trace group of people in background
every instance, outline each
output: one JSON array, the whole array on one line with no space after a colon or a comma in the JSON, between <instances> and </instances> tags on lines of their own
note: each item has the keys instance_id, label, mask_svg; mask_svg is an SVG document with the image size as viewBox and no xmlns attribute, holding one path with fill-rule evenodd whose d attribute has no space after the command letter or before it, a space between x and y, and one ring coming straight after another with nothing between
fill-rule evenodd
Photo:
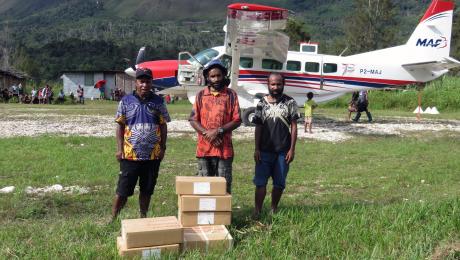
<instances>
[{"instance_id":1,"label":"group of people in background","mask_svg":"<svg viewBox=\"0 0 460 260\"><path fill-rule=\"evenodd\" d=\"M51 104L54 99L54 93L51 86L48 85L48 84L43 87L38 89L34 87L28 95L25 90L20 82L20 84L11 86L9 89L5 88L1 90L1 96L4 103L8 103L11 99L14 102L28 104Z\"/></svg>"}]
</instances>

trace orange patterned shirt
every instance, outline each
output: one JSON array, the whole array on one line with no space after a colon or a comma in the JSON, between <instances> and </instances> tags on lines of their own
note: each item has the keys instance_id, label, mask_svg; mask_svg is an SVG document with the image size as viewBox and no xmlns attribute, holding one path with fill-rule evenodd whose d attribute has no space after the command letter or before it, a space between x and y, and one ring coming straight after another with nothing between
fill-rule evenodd
<instances>
[{"instance_id":1,"label":"orange patterned shirt","mask_svg":"<svg viewBox=\"0 0 460 260\"><path fill-rule=\"evenodd\" d=\"M239 107L238 97L235 91L227 87L224 88L216 94L210 92L209 87L204 87L196 96L191 115L189 120L198 122L206 129L216 129L232 121L241 122L241 117L239 113L240 108ZM198 140L197 144L196 157L218 157L223 159L227 159L233 157L232 132L230 131L223 134L223 144L217 147L216 147L203 138L202 134L198 134Z\"/></svg>"}]
</instances>

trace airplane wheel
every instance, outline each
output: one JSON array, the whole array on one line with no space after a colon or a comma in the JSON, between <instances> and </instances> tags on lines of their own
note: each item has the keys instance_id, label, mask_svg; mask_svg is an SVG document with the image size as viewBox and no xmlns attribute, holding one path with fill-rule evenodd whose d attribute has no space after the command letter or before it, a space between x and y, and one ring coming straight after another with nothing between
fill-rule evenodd
<instances>
[{"instance_id":1,"label":"airplane wheel","mask_svg":"<svg viewBox=\"0 0 460 260\"><path fill-rule=\"evenodd\" d=\"M255 112L255 107L251 107L246 109L243 111L243 117L242 119L245 126L254 126L256 125L252 123L252 120L254 116Z\"/></svg>"}]
</instances>

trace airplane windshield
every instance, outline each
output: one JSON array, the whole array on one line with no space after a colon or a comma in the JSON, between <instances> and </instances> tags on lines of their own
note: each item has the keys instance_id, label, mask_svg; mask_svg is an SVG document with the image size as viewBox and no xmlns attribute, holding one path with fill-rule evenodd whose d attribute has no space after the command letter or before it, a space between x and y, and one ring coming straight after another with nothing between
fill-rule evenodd
<instances>
[{"instance_id":1,"label":"airplane windshield","mask_svg":"<svg viewBox=\"0 0 460 260\"><path fill-rule=\"evenodd\" d=\"M219 52L213 49L207 49L200 52L193 56L203 65L207 64L207 63L217 56L218 56ZM192 57L188 60L191 64L194 61Z\"/></svg>"}]
</instances>

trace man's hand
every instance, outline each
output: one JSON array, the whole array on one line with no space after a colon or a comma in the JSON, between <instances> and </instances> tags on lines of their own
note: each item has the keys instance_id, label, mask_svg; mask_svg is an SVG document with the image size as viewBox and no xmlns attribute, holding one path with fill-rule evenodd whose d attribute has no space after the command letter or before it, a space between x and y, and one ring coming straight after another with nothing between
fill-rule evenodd
<instances>
[{"instance_id":1,"label":"man's hand","mask_svg":"<svg viewBox=\"0 0 460 260\"><path fill-rule=\"evenodd\" d=\"M290 149L286 155L285 159L288 164L292 162L294 160L295 152L294 150Z\"/></svg>"},{"instance_id":2,"label":"man's hand","mask_svg":"<svg viewBox=\"0 0 460 260\"><path fill-rule=\"evenodd\" d=\"M257 165L258 164L260 163L260 152L259 150L255 150L254 155L254 159Z\"/></svg>"},{"instance_id":3,"label":"man's hand","mask_svg":"<svg viewBox=\"0 0 460 260\"><path fill-rule=\"evenodd\" d=\"M115 155L116 159L119 161L121 161L123 158L123 152L121 151L117 151Z\"/></svg>"},{"instance_id":4,"label":"man's hand","mask_svg":"<svg viewBox=\"0 0 460 260\"><path fill-rule=\"evenodd\" d=\"M206 140L211 143L213 143L215 139L219 137L218 133L218 129L217 128L215 129L209 129L203 132L203 135Z\"/></svg>"}]
</instances>

